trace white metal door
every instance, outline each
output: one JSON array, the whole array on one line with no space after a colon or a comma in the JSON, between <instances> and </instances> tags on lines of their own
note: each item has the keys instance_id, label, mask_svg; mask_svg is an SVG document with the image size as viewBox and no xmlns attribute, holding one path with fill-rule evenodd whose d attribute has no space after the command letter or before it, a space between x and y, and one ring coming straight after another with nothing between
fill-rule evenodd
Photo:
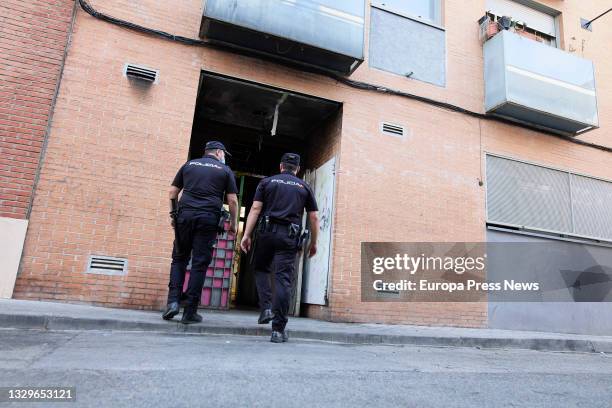
<instances>
[{"instance_id":1,"label":"white metal door","mask_svg":"<svg viewBox=\"0 0 612 408\"><path fill-rule=\"evenodd\" d=\"M327 295L329 276L331 264L332 227L334 204L335 182L335 158L333 158L314 171L314 183L310 185L313 188L319 211L320 228L317 246L318 250L314 257L306 259L303 273L302 284L302 302L312 304L325 305L327 301Z\"/></svg>"}]
</instances>

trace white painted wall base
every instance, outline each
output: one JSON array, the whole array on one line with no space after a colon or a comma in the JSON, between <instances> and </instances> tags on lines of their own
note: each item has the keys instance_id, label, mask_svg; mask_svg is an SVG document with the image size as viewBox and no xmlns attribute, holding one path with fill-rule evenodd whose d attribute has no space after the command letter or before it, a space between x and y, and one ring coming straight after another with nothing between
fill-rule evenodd
<instances>
[{"instance_id":1,"label":"white painted wall base","mask_svg":"<svg viewBox=\"0 0 612 408\"><path fill-rule=\"evenodd\" d=\"M13 292L17 273L22 253L28 222L27 220L0 217L0 298L11 299Z\"/></svg>"}]
</instances>

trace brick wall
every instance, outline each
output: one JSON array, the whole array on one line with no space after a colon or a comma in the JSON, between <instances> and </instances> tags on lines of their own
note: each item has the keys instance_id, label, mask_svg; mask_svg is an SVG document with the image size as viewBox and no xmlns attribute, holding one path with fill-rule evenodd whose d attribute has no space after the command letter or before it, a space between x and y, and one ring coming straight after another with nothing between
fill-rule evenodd
<instances>
[{"instance_id":1,"label":"brick wall","mask_svg":"<svg viewBox=\"0 0 612 408\"><path fill-rule=\"evenodd\" d=\"M612 155L535 132L499 123L479 120L403 98L352 89L326 78L285 68L277 64L217 50L185 46L127 31L94 19L79 11L35 200L17 288L16 297L90 303L111 306L154 309L165 301L172 232L168 227L166 189L177 168L184 162L188 150L200 70L204 69L342 102L343 107L339 137L331 150L338 158L330 307L308 307L308 314L339 321L399 322L419 324L479 326L486 324L486 304L360 303L360 241L483 241L485 237L485 193L479 181L483 179L483 157L487 151L612 179ZM445 6L447 41L448 87L442 88L368 68L367 61L354 73L354 78L457 104L473 110L483 111L483 60L475 21L484 13L484 1L473 3L446 1ZM612 146L612 63L604 49L612 34L612 25L599 24L592 33L579 29L579 16L593 16L602 10L590 3L546 1L563 12L563 43L595 62L601 128L580 138ZM177 34L197 37L203 3L199 0L183 1L178 10L172 1L143 0L136 5L124 0L97 0L91 4L109 14ZM89 254L128 257L130 264L127 276L113 277L84 274ZM120 74L125 61L160 69L160 84L142 88L129 81ZM381 120L404 125L409 131L404 139L383 135L378 128Z\"/></svg>"},{"instance_id":2,"label":"brick wall","mask_svg":"<svg viewBox=\"0 0 612 408\"><path fill-rule=\"evenodd\" d=\"M47 149L36 194L23 256L22 269L16 283L15 297L89 303L97 305L148 309L160 307L166 294L172 231L169 225L167 191L174 174L187 157L200 71L199 57L194 56L196 49L131 33L117 27L101 23L79 9L54 115ZM88 259L91 254L128 258L128 270L125 276L94 275L85 273ZM122 76L126 61L160 69L159 84L143 86Z\"/></svg>"},{"instance_id":3,"label":"brick wall","mask_svg":"<svg viewBox=\"0 0 612 408\"><path fill-rule=\"evenodd\" d=\"M74 0L3 0L0 6L0 206L0 217L6 217L22 219L26 218L54 96L59 79L70 28L74 4Z\"/></svg>"}]
</instances>

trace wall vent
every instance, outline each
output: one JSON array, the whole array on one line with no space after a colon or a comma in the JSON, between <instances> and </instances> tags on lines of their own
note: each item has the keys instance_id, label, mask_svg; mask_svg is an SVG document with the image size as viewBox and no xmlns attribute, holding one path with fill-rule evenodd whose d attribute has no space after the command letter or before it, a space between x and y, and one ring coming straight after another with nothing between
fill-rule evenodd
<instances>
[{"instance_id":1,"label":"wall vent","mask_svg":"<svg viewBox=\"0 0 612 408\"><path fill-rule=\"evenodd\" d=\"M126 275L127 273L128 260L123 258L111 257L95 255L91 255L89 258L86 273L96 274L111 275Z\"/></svg>"},{"instance_id":2,"label":"wall vent","mask_svg":"<svg viewBox=\"0 0 612 408\"><path fill-rule=\"evenodd\" d=\"M402 126L385 122L381 122L381 129L382 133L398 137L403 137L405 134L405 128Z\"/></svg>"},{"instance_id":3,"label":"wall vent","mask_svg":"<svg viewBox=\"0 0 612 408\"><path fill-rule=\"evenodd\" d=\"M157 84L159 76L159 71L157 70L134 64L127 63L124 67L124 75L131 78Z\"/></svg>"}]
</instances>

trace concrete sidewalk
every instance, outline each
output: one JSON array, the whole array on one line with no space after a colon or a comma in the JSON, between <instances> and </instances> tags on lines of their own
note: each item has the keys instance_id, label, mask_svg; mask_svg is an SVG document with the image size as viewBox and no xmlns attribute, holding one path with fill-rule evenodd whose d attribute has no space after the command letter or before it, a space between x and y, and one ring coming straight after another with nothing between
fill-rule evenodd
<instances>
[{"instance_id":1,"label":"concrete sidewalk","mask_svg":"<svg viewBox=\"0 0 612 408\"><path fill-rule=\"evenodd\" d=\"M404 344L438 346L494 348L512 348L555 351L612 352L612 337L488 329L479 329L399 325L335 323L305 318L291 318L288 329L291 338L320 340L354 344ZM217 334L269 336L271 327L256 324L257 314L253 312L237 311L203 311L204 321L200 324L186 326L178 322L180 315L173 321L164 321L158 312L115 309L73 304L0 299L0 328L21 328L55 330L96 330L143 331L202 334Z\"/></svg>"}]
</instances>

